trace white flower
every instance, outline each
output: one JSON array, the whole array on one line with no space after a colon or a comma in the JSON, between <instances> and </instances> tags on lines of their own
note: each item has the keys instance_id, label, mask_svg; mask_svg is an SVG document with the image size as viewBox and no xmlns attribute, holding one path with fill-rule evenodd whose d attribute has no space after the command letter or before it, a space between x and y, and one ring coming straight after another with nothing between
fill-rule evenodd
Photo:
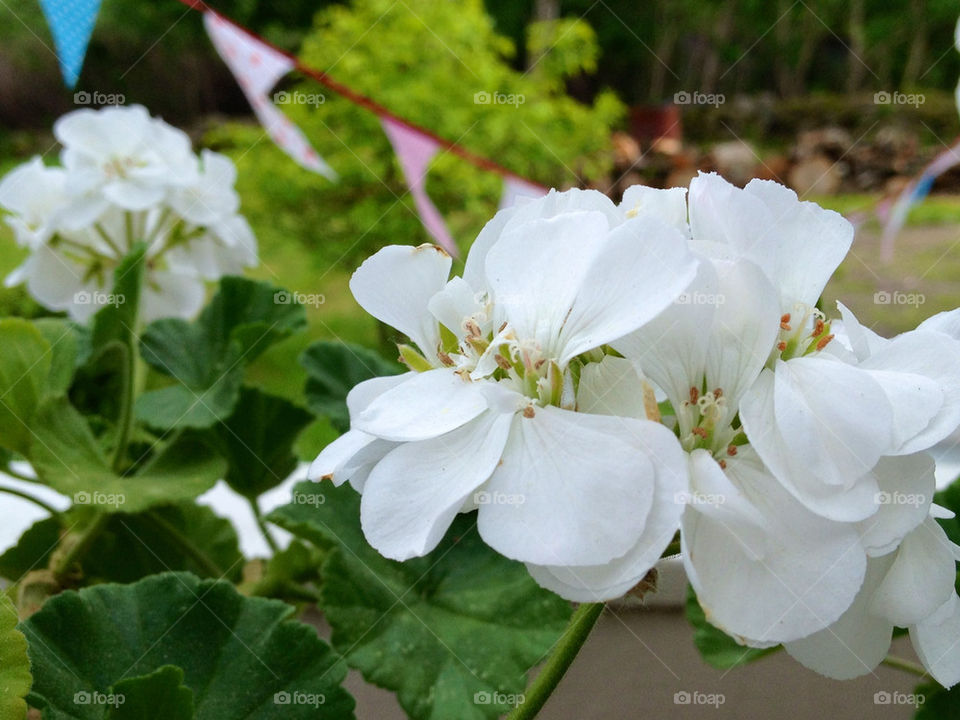
<instances>
[{"instance_id":1,"label":"white flower","mask_svg":"<svg viewBox=\"0 0 960 720\"><path fill-rule=\"evenodd\" d=\"M632 218L599 193L568 190L498 214L476 239L462 277L447 281L451 259L435 247L388 246L367 260L350 280L353 294L368 312L406 334L417 347L400 347L412 374L360 384L350 396L351 430L321 453L310 474L362 487L361 520L367 540L388 558L402 559L425 554L435 547L458 512L478 509L478 530L486 542L503 555L526 562L537 581L572 599L604 599L622 594L645 575L676 531L680 509L672 495L685 487L685 466L676 440L666 428L648 420L605 413L599 390L590 388L595 366L617 359L606 357L601 347L655 317L690 281L697 267L678 231L641 213ZM591 399L588 413L577 407L582 393Z\"/></svg>"},{"instance_id":2,"label":"white flower","mask_svg":"<svg viewBox=\"0 0 960 720\"><path fill-rule=\"evenodd\" d=\"M10 212L5 221L13 227L18 243L32 251L24 263L6 278L7 285L25 283L32 296L50 309L67 311L75 320L84 321L108 303L125 302L112 293L113 272L137 241L147 243L147 267L139 313L143 322L166 316L190 317L200 309L205 296L204 281L239 272L257 262L256 240L247 222L237 212L239 200L233 186L237 174L230 159L204 150L201 164L193 154L186 134L148 115L141 106L76 111L63 117L55 124L55 133L63 144L63 168L45 168L38 157L10 173L0 184L0 205Z\"/></svg>"}]
</instances>

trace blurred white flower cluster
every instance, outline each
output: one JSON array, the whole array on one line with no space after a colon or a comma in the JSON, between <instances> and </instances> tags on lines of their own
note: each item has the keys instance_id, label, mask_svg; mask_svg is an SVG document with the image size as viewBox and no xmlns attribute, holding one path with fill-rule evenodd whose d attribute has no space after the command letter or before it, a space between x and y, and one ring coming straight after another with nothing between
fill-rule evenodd
<instances>
[{"instance_id":1,"label":"blurred white flower cluster","mask_svg":"<svg viewBox=\"0 0 960 720\"><path fill-rule=\"evenodd\" d=\"M62 146L59 166L47 167L38 156L10 172L0 183L0 204L19 244L30 252L27 259L5 279L9 286L25 283L32 297L48 308L67 311L75 320L85 321L106 302L118 302L111 293L114 269L137 241L147 244L147 265L140 310L144 322L163 316L189 317L198 311L204 301L204 281L239 272L257 262L256 240L247 222L238 212L239 199L234 189L236 169L226 156L206 150L198 157L185 133L152 116L141 106L77 110L58 119L53 132Z\"/></svg>"},{"instance_id":2,"label":"blurred white flower cluster","mask_svg":"<svg viewBox=\"0 0 960 720\"><path fill-rule=\"evenodd\" d=\"M934 504L934 461L926 451L960 426L960 311L946 312L891 340L867 330L844 305L833 319L817 306L823 288L850 248L854 232L847 221L773 182L755 181L740 190L715 175L700 175L687 190L631 187L618 207L599 192L570 190L499 212L474 242L462 276L448 279L452 260L434 246L384 248L358 268L350 287L364 309L411 338L399 351L410 372L360 383L348 396L352 429L320 453L311 476L349 482L362 492L361 519L366 538L385 556L400 560L432 551L457 513L477 510L478 533L499 553L525 563L538 583L574 601L598 601L619 597L641 581L680 530L683 564L709 620L746 646L781 645L804 664L839 679L869 672L886 656L894 627L906 627L930 674L947 687L960 681L960 602L953 588L958 550L935 520L951 514Z\"/></svg>"}]
</instances>

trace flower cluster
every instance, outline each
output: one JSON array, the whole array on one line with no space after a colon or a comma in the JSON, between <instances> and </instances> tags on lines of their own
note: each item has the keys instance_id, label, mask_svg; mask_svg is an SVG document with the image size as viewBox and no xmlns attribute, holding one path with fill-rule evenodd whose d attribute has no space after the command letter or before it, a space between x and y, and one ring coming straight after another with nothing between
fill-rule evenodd
<instances>
[{"instance_id":1,"label":"flower cluster","mask_svg":"<svg viewBox=\"0 0 960 720\"><path fill-rule=\"evenodd\" d=\"M6 222L13 228L17 242L30 252L26 260L7 279L8 286L24 283L35 300L52 309L65 311L82 322L99 309L96 298L111 298L114 270L136 242L147 244L147 268L140 314L145 321L164 316L190 317L204 302L204 281L235 273L257 262L256 240L246 220L238 214L239 200L233 187L237 170L226 156L205 150L199 157L193 153L188 135L151 116L140 106L77 110L58 119L53 132L62 146L61 166L47 167L38 156L11 172L0 183L0 206L7 211Z\"/></svg>"},{"instance_id":2,"label":"flower cluster","mask_svg":"<svg viewBox=\"0 0 960 720\"><path fill-rule=\"evenodd\" d=\"M363 308L411 339L399 351L410 372L360 383L348 396L352 428L318 456L311 477L348 481L362 493L361 522L368 541L387 557L403 560L434 549L457 513L477 510L478 533L497 552L525 563L538 583L574 601L597 601L619 597L641 581L679 531L686 572L710 621L747 646L783 645L800 663L842 679L869 672L886 656L894 627L906 627L931 675L947 687L960 680L960 602L953 588L958 551L935 520L949 513L933 504L935 463L926 451L960 426L960 311L944 313L891 340L861 326L846 307L830 318L816 305L826 283L848 251L854 234L848 221L769 181L752 181L744 190L702 173L685 189L630 188L619 207L598 192L570 190L497 213L474 242L461 277L448 278L452 260L434 246L383 248L357 269L350 287Z\"/></svg>"}]
</instances>

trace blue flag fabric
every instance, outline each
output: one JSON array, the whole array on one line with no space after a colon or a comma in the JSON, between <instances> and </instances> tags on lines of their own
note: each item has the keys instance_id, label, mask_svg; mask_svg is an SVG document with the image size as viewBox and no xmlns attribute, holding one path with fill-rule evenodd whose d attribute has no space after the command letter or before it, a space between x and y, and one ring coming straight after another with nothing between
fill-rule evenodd
<instances>
[{"instance_id":1,"label":"blue flag fabric","mask_svg":"<svg viewBox=\"0 0 960 720\"><path fill-rule=\"evenodd\" d=\"M82 67L88 44L94 28L101 0L40 0L40 4L45 15L56 47L58 59L65 82L71 90L75 87Z\"/></svg>"}]
</instances>

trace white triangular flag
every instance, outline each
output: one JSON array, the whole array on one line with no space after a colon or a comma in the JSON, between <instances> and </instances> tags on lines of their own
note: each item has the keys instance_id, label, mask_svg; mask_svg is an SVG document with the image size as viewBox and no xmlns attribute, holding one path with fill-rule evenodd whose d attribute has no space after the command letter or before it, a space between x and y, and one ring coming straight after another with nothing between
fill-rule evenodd
<instances>
[{"instance_id":1,"label":"white triangular flag","mask_svg":"<svg viewBox=\"0 0 960 720\"><path fill-rule=\"evenodd\" d=\"M269 93L281 77L295 68L293 60L257 39L212 11L206 11L204 15L204 24L214 46L234 75L257 117L273 141L302 167L320 174L331 180L337 180L336 172L318 155L300 129L281 112L269 98Z\"/></svg>"}]
</instances>

